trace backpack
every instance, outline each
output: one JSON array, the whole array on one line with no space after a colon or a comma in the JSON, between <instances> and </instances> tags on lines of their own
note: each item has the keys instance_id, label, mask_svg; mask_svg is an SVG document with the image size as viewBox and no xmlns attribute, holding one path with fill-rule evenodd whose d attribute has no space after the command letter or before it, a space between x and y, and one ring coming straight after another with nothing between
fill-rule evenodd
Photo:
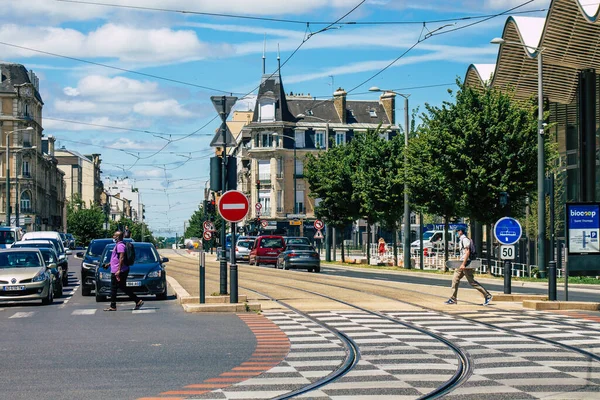
<instances>
[{"instance_id":1,"label":"backpack","mask_svg":"<svg viewBox=\"0 0 600 400\"><path fill-rule=\"evenodd\" d=\"M129 241L124 243L126 248L124 260L125 265L130 266L134 264L135 260L135 250L134 246L132 242Z\"/></svg>"},{"instance_id":2,"label":"backpack","mask_svg":"<svg viewBox=\"0 0 600 400\"><path fill-rule=\"evenodd\" d=\"M475 260L478 256L478 254L474 242L475 241L470 238L468 238L470 242L469 249L469 260ZM461 242L461 249L462 247L462 240Z\"/></svg>"}]
</instances>

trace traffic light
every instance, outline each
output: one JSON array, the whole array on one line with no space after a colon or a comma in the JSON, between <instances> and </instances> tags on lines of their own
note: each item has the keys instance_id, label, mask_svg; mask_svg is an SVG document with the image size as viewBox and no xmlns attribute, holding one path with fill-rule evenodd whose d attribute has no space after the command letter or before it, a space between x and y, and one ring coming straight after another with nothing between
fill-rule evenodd
<instances>
[{"instance_id":1,"label":"traffic light","mask_svg":"<svg viewBox=\"0 0 600 400\"><path fill-rule=\"evenodd\" d=\"M142 206L142 221L145 220L145 206Z\"/></svg>"},{"instance_id":2,"label":"traffic light","mask_svg":"<svg viewBox=\"0 0 600 400\"><path fill-rule=\"evenodd\" d=\"M256 184L257 191L260 191L260 180L258 180L257 179Z\"/></svg>"},{"instance_id":3,"label":"traffic light","mask_svg":"<svg viewBox=\"0 0 600 400\"><path fill-rule=\"evenodd\" d=\"M216 210L216 204L215 200L210 200L209 206L210 212L211 214L215 214Z\"/></svg>"}]
</instances>

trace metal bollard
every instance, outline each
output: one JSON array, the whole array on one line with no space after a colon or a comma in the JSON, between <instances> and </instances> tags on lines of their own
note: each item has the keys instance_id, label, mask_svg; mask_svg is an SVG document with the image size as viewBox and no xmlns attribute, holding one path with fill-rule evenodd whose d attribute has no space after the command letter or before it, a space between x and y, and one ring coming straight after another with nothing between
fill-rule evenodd
<instances>
[{"instance_id":1,"label":"metal bollard","mask_svg":"<svg viewBox=\"0 0 600 400\"><path fill-rule=\"evenodd\" d=\"M557 301L557 280L556 261L550 261L548 264L548 296L550 301Z\"/></svg>"},{"instance_id":2,"label":"metal bollard","mask_svg":"<svg viewBox=\"0 0 600 400\"><path fill-rule=\"evenodd\" d=\"M205 253L202 249L199 259L200 257L199 282L199 303L204 305L205 301Z\"/></svg>"},{"instance_id":3,"label":"metal bollard","mask_svg":"<svg viewBox=\"0 0 600 400\"><path fill-rule=\"evenodd\" d=\"M511 294L511 282L512 264L510 261L506 260L504 262L504 294Z\"/></svg>"}]
</instances>

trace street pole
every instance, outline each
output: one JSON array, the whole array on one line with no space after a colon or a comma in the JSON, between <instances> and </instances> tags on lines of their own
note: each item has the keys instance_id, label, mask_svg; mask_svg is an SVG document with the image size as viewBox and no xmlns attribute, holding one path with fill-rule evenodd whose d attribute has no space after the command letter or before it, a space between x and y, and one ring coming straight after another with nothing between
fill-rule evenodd
<instances>
[{"instance_id":1,"label":"street pole","mask_svg":"<svg viewBox=\"0 0 600 400\"><path fill-rule=\"evenodd\" d=\"M543 120L543 73L542 52L538 49L537 59L538 57L538 122L537 126L538 130L538 144L537 177L538 207L538 253L537 257L538 263L538 268L543 278L546 273L546 263L545 234L546 230L545 207L545 147Z\"/></svg>"},{"instance_id":2,"label":"street pole","mask_svg":"<svg viewBox=\"0 0 600 400\"><path fill-rule=\"evenodd\" d=\"M20 217L19 212L20 207L19 202L19 180L18 178L20 169L18 163L17 153L15 151L15 186L16 190L15 201L15 226L17 227L21 226L19 221Z\"/></svg>"},{"instance_id":3,"label":"street pole","mask_svg":"<svg viewBox=\"0 0 600 400\"><path fill-rule=\"evenodd\" d=\"M221 230L221 243L220 266L220 295L227 295L227 271L226 248L226 223L223 219ZM221 114L222 120L222 125L221 125L223 141L222 161L221 176L222 180L221 189L221 193L224 194L227 189L227 161L226 118L225 114ZM227 103L224 95L222 98L223 104ZM233 242L235 233L232 231L232 240Z\"/></svg>"},{"instance_id":4,"label":"street pole","mask_svg":"<svg viewBox=\"0 0 600 400\"><path fill-rule=\"evenodd\" d=\"M234 304L238 303L238 267L236 263L235 250L235 245L234 240L236 232L236 223L232 221L231 228L232 240L230 252L230 303Z\"/></svg>"},{"instance_id":5,"label":"street pole","mask_svg":"<svg viewBox=\"0 0 600 400\"><path fill-rule=\"evenodd\" d=\"M9 156L10 149L9 142L9 135L13 132L9 132L5 135L6 139L6 226L10 226L10 216L11 212L10 207L10 179Z\"/></svg>"},{"instance_id":6,"label":"street pole","mask_svg":"<svg viewBox=\"0 0 600 400\"><path fill-rule=\"evenodd\" d=\"M293 190L294 196L294 214L298 214L297 192L297 147L296 138L295 136L293 140L294 146L294 151L293 155L294 161L294 169L293 171L294 175L293 179L294 191ZM282 133L282 141L284 137ZM302 222L303 224L303 219Z\"/></svg>"},{"instance_id":7,"label":"street pole","mask_svg":"<svg viewBox=\"0 0 600 400\"><path fill-rule=\"evenodd\" d=\"M404 240L404 268L411 269L410 243L410 210L408 192L408 185L405 181L404 188L404 234L403 232ZM408 95L401 95L404 97L405 111L404 115L405 119L405 150L404 154L405 170L406 170L407 157L406 152L408 146L409 126Z\"/></svg>"}]
</instances>

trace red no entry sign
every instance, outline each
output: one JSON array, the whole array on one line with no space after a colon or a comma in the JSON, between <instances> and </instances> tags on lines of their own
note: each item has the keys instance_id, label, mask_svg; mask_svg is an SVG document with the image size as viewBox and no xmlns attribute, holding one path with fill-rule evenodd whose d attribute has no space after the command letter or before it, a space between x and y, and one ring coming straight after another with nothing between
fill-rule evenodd
<instances>
[{"instance_id":1,"label":"red no entry sign","mask_svg":"<svg viewBox=\"0 0 600 400\"><path fill-rule=\"evenodd\" d=\"M235 190L231 190L226 192L221 196L218 207L220 215L226 220L230 222L239 222L247 215L249 208L249 203L247 197L242 192Z\"/></svg>"}]
</instances>

